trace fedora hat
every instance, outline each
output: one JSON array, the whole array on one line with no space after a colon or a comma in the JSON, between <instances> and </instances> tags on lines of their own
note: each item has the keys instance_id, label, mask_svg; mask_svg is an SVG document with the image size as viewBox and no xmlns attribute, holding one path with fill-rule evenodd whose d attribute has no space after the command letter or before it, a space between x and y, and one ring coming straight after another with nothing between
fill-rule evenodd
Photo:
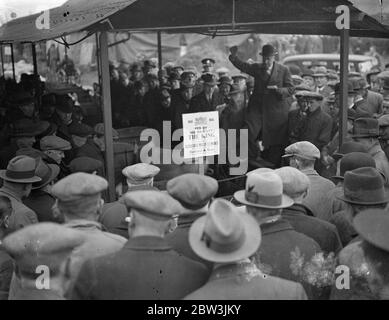
<instances>
[{"instance_id":1,"label":"fedora hat","mask_svg":"<svg viewBox=\"0 0 389 320\"><path fill-rule=\"evenodd\" d=\"M342 144L338 151L333 154L332 157L337 161L343 157L345 155L354 152L358 152L358 153L362 152L363 153L367 153L367 150L364 145L361 144L353 141L349 141Z\"/></svg>"},{"instance_id":2,"label":"fedora hat","mask_svg":"<svg viewBox=\"0 0 389 320\"><path fill-rule=\"evenodd\" d=\"M60 171L60 169L58 165L52 164L47 164L41 159L38 160L38 165L36 169L36 175L42 179L41 181L32 184L32 189L39 189L47 185L55 179L58 175Z\"/></svg>"},{"instance_id":3,"label":"fedora hat","mask_svg":"<svg viewBox=\"0 0 389 320\"><path fill-rule=\"evenodd\" d=\"M386 193L384 186L384 180L377 169L368 167L363 167L345 173L344 178L343 191L344 189L343 195L337 196L339 199L351 204L364 205L375 205L389 203L389 194Z\"/></svg>"},{"instance_id":4,"label":"fedora hat","mask_svg":"<svg viewBox=\"0 0 389 320\"><path fill-rule=\"evenodd\" d=\"M357 118L354 122L352 136L353 138L374 137L378 137L379 135L379 124L377 119L376 119L365 117L361 118Z\"/></svg>"},{"instance_id":5,"label":"fedora hat","mask_svg":"<svg viewBox=\"0 0 389 320\"><path fill-rule=\"evenodd\" d=\"M33 158L26 156L20 155L22 156L17 156L10 160L7 166L7 170L0 170L0 178L6 181L20 183L32 183L41 181L41 178L35 174L36 168L36 162Z\"/></svg>"},{"instance_id":6,"label":"fedora hat","mask_svg":"<svg viewBox=\"0 0 389 320\"><path fill-rule=\"evenodd\" d=\"M376 168L376 164L374 158L371 157L368 153L362 152L351 152L346 154L341 158L340 163L340 168L339 175L332 177L334 178L343 180L344 179L344 175L347 171L351 171L359 168L366 167Z\"/></svg>"},{"instance_id":7,"label":"fedora hat","mask_svg":"<svg viewBox=\"0 0 389 320\"><path fill-rule=\"evenodd\" d=\"M283 184L281 179L275 172L264 172L260 173L254 173L247 175L246 186L245 190L242 190L235 192L234 197L237 201L245 205L263 208L276 209L286 208L292 206L294 203L291 198L283 194Z\"/></svg>"},{"instance_id":8,"label":"fedora hat","mask_svg":"<svg viewBox=\"0 0 389 320\"><path fill-rule=\"evenodd\" d=\"M236 262L247 258L251 256L258 250L261 240L261 232L258 224L253 217L246 213L240 211L231 203L223 199L216 199L211 205L208 213L195 221L192 225L189 231L189 243L195 253L200 257L208 261L219 263L227 263Z\"/></svg>"},{"instance_id":9,"label":"fedora hat","mask_svg":"<svg viewBox=\"0 0 389 320\"><path fill-rule=\"evenodd\" d=\"M278 53L274 47L270 44L267 44L262 47L262 50L260 54L261 55L265 57L274 56Z\"/></svg>"}]
</instances>

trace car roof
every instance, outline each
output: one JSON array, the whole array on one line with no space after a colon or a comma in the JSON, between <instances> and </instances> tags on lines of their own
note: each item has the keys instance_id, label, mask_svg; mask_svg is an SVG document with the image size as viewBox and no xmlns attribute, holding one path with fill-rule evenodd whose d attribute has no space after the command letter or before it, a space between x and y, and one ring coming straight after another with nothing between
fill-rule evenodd
<instances>
[{"instance_id":1,"label":"car roof","mask_svg":"<svg viewBox=\"0 0 389 320\"><path fill-rule=\"evenodd\" d=\"M330 60L339 61L340 59L340 54L306 54L287 56L289 57L284 58L282 62L284 63L292 61L307 60ZM349 61L358 61L362 62L364 61L373 60L374 58L370 56L360 55L351 55L353 54L349 55Z\"/></svg>"}]
</instances>

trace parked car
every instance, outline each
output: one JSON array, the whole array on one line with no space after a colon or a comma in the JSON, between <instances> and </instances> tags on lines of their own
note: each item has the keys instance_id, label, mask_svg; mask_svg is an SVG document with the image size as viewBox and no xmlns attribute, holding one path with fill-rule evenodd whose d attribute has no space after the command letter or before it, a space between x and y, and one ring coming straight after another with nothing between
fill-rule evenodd
<instances>
[{"instance_id":1,"label":"parked car","mask_svg":"<svg viewBox=\"0 0 389 320\"><path fill-rule=\"evenodd\" d=\"M340 54L302 54L298 55L289 56L283 59L282 63L286 65L296 65L303 69L309 68L314 62L318 62L319 64L324 66L328 69L332 69L338 71L340 70ZM371 70L373 67L378 65L378 61L375 57L362 55L349 55L349 72L359 72L363 74Z\"/></svg>"}]
</instances>

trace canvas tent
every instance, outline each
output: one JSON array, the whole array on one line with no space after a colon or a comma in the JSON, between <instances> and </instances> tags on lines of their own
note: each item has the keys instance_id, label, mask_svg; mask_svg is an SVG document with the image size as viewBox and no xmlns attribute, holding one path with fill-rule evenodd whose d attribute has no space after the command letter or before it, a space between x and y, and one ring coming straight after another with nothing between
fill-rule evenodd
<instances>
[{"instance_id":1,"label":"canvas tent","mask_svg":"<svg viewBox=\"0 0 389 320\"><path fill-rule=\"evenodd\" d=\"M161 49L160 32L175 33L193 32L213 36L250 33L293 34L341 35L341 96L342 106L346 106L347 100L348 36L388 37L389 29L353 6L351 2L344 0L285 0L281 1L269 0L151 0L113 0L109 2L102 0L69 0L63 6L49 10L50 22L50 29L36 29L35 22L39 14L13 20L0 28L0 43L33 42L57 38L79 31L87 31L87 37L97 31L100 33L99 44L100 67L102 76L104 115L107 147L106 154L109 180L112 181L113 171L110 167L113 163L112 134L110 129L112 125L109 81L108 48L107 31L158 32L158 42ZM336 8L340 5L346 5L350 10L350 30L340 30L336 29L335 22L337 17ZM347 109L343 108L341 123L342 132L340 139L345 135Z\"/></svg>"}]
</instances>

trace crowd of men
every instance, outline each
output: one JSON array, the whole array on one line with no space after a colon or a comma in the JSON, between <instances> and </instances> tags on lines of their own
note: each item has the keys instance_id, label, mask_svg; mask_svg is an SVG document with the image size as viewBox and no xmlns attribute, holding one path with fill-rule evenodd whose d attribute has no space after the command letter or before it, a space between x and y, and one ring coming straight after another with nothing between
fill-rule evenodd
<instances>
[{"instance_id":1,"label":"crowd of men","mask_svg":"<svg viewBox=\"0 0 389 320\"><path fill-rule=\"evenodd\" d=\"M134 163L120 169L124 185L118 201L104 203L108 183L105 177L104 150L104 125L98 122L93 128L84 123L84 115L70 96L45 93L44 87L32 76L23 77L20 83L0 82L1 123L0 176L2 183L0 190L0 299L74 299L78 300L121 299L294 299L389 299L389 215L387 209L389 193L388 127L389 71L373 70L366 79L360 74L351 73L348 85L348 134L344 145L338 146L339 89L338 75L322 66L313 66L305 71L275 63L276 50L270 45L265 45L261 52L263 63L242 62L237 47L231 48L230 62L244 73L231 77L225 69L213 74L214 60L205 58L203 74L197 78L197 71L168 64L158 73L152 61L133 65L128 72L111 68L112 107L114 127L146 126L161 130L162 120L171 121L173 128L182 128L182 113L219 111L221 128L248 129L250 169L245 176L245 188L226 198L218 198L219 182L212 176L190 173L170 177L165 186L158 188L154 181L161 172L160 167L145 163ZM339 266L345 267L349 272L339 272Z\"/></svg>"}]
</instances>

